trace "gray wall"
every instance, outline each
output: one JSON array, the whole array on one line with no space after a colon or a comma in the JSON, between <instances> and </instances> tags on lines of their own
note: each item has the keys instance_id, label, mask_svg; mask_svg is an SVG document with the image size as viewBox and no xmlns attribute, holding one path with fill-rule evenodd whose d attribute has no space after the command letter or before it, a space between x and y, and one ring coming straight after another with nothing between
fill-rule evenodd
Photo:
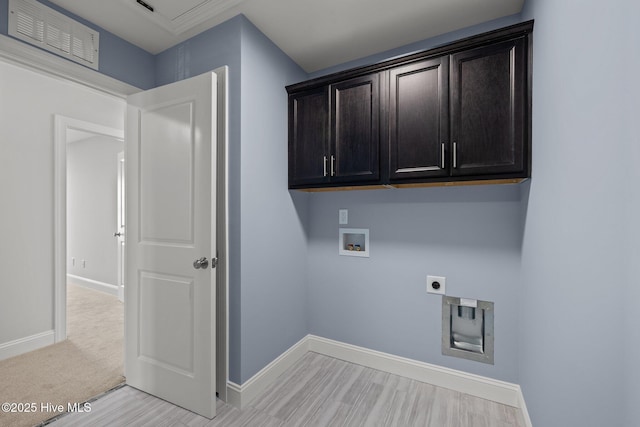
<instances>
[{"instance_id":1,"label":"gray wall","mask_svg":"<svg viewBox=\"0 0 640 427\"><path fill-rule=\"evenodd\" d=\"M624 303L628 297L638 297L637 283L638 201L638 135L630 121L637 123L638 69L637 36L630 31L637 26L638 6L632 2L621 2L610 8L597 1L565 2L546 0L528 0L522 17L536 19L534 35L533 156L534 173L526 206L526 220L523 244L523 292L521 302L519 377L534 426L632 426L638 423L638 323L624 308L636 310L636 303Z\"/></svg>"},{"instance_id":2,"label":"gray wall","mask_svg":"<svg viewBox=\"0 0 640 427\"><path fill-rule=\"evenodd\" d=\"M623 194L627 202L626 214L623 218L626 238L626 260L628 266L624 298L626 302L624 306L625 338L623 342L629 346L623 351L624 357L624 375L626 382L624 389L625 403L625 412L624 426L631 427L637 424L640 419L640 358L640 328L637 316L638 304L640 300L640 220L640 192L637 187L640 181L640 123L637 116L640 111L640 81L637 77L640 69L640 35L633 22L623 26L624 38L627 42L627 47L624 51L628 56L620 71L624 73L621 81L629 85L625 91L624 107L618 111L622 116L626 144L623 157L624 167L628 175ZM629 6L627 17L640 17L640 4L636 2Z\"/></svg>"},{"instance_id":3,"label":"gray wall","mask_svg":"<svg viewBox=\"0 0 640 427\"><path fill-rule=\"evenodd\" d=\"M287 189L288 172L287 145L287 94L284 87L298 80L305 75L297 65L268 39L247 19L242 20L242 85L241 204L241 252L242 266L241 297L242 371L240 381L244 382L306 335L307 327L306 287L307 283L307 239L305 234L308 206L306 194L290 193Z\"/></svg>"},{"instance_id":4,"label":"gray wall","mask_svg":"<svg viewBox=\"0 0 640 427\"><path fill-rule=\"evenodd\" d=\"M618 52L620 62L618 70L622 75L618 83L623 89L621 108L617 108L617 113L621 115L622 141L621 163L626 175L626 183L622 186L622 196L626 203L623 210L622 220L623 233L626 238L622 251L626 256L627 270L626 285L622 295L624 302L624 336L621 341L625 347L623 351L624 403L624 417L622 425L629 427L637 425L640 418L640 324L637 315L640 298L640 192L638 188L640 181L640 122L637 117L640 110L640 81L638 77L640 70L640 34L637 30L636 18L640 15L640 2L630 2L621 12L624 18L619 39L623 48ZM621 184L616 183L612 185L612 190Z\"/></svg>"},{"instance_id":5,"label":"gray wall","mask_svg":"<svg viewBox=\"0 0 640 427\"><path fill-rule=\"evenodd\" d=\"M629 82L630 87L627 93L629 99L627 103L629 107L624 112L625 128L628 133L626 140L633 142L627 147L626 168L629 173L628 184L625 189L624 196L628 198L628 208L624 217L624 224L627 228L626 235L628 274L626 281L627 285L623 297L626 303L623 307L625 311L624 322L624 328L625 338L622 342L628 345L623 352L625 357L624 364L624 375L626 382L624 389L625 403L625 415L624 426L629 427L636 425L640 419L640 355L640 329L637 315L640 298L640 223L640 191L636 188L640 180L640 137L640 126L636 116L640 109L640 82L637 78L637 73L640 66L640 51L636 48L640 43L640 37L634 26L630 25L626 28L629 32L628 39L632 47L628 49L636 65L626 68L627 76L624 81ZM635 16L640 16L640 11L636 10Z\"/></svg>"},{"instance_id":6,"label":"gray wall","mask_svg":"<svg viewBox=\"0 0 640 427\"><path fill-rule=\"evenodd\" d=\"M116 286L117 282L117 240L113 235L117 228L117 157L119 152L123 151L123 142L112 138L97 136L68 144L67 149L67 273ZM71 257L76 259L75 266L71 261ZM86 260L86 266L82 267L82 260Z\"/></svg>"},{"instance_id":7,"label":"gray wall","mask_svg":"<svg viewBox=\"0 0 640 427\"><path fill-rule=\"evenodd\" d=\"M309 253L309 328L311 333L351 344L503 380L517 382L518 305L521 283L519 275L522 228L520 194L520 186L507 185L319 193L311 195ZM495 366L441 355L441 297L426 293L426 274L446 276L446 294L495 302ZM338 211L341 207L349 210L349 228L368 228L370 232L370 258L338 256Z\"/></svg>"}]
</instances>

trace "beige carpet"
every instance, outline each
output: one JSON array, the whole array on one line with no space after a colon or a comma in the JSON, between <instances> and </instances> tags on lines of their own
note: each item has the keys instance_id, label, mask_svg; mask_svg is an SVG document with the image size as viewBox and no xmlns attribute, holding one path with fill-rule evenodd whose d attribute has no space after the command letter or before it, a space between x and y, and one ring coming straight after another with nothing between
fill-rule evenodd
<instances>
[{"instance_id":1,"label":"beige carpet","mask_svg":"<svg viewBox=\"0 0 640 427\"><path fill-rule=\"evenodd\" d=\"M81 403L110 389L123 382L123 305L115 296L69 284L67 288L68 298L67 340L20 356L0 361L0 403L9 402L36 403L36 412L26 413L6 413L0 410L0 427L30 427L60 414L54 409L47 411L46 404L63 405L66 411L68 403ZM45 411L41 410L44 403Z\"/></svg>"}]
</instances>

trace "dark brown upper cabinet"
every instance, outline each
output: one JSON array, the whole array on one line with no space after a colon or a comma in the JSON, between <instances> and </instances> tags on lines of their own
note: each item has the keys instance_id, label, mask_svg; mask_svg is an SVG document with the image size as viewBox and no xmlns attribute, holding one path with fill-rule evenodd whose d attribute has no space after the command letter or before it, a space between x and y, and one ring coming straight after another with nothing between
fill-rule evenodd
<instances>
[{"instance_id":1,"label":"dark brown upper cabinet","mask_svg":"<svg viewBox=\"0 0 640 427\"><path fill-rule=\"evenodd\" d=\"M525 39L519 38L450 55L451 69L451 112L452 176L507 174L526 174L526 99L526 54Z\"/></svg>"},{"instance_id":2,"label":"dark brown upper cabinet","mask_svg":"<svg viewBox=\"0 0 640 427\"><path fill-rule=\"evenodd\" d=\"M449 169L447 165L449 136L448 90L448 57L442 57L390 69L389 126L389 159L391 180L416 179L449 176Z\"/></svg>"},{"instance_id":3,"label":"dark brown upper cabinet","mask_svg":"<svg viewBox=\"0 0 640 427\"><path fill-rule=\"evenodd\" d=\"M341 81L333 84L295 93L289 94L289 187L311 187L334 186L343 183L354 184L375 182L380 180L379 79L378 73Z\"/></svg>"},{"instance_id":4,"label":"dark brown upper cabinet","mask_svg":"<svg viewBox=\"0 0 640 427\"><path fill-rule=\"evenodd\" d=\"M351 79L330 85L331 99L331 147L329 171L331 182L346 182L350 183L375 181L379 180L379 155L380 151L379 142L380 133L379 128L379 74L370 75Z\"/></svg>"},{"instance_id":5,"label":"dark brown upper cabinet","mask_svg":"<svg viewBox=\"0 0 640 427\"><path fill-rule=\"evenodd\" d=\"M327 87L321 87L307 91L299 92L289 95L289 184L302 186L329 183L328 165L329 141L329 100Z\"/></svg>"},{"instance_id":6,"label":"dark brown upper cabinet","mask_svg":"<svg viewBox=\"0 0 640 427\"><path fill-rule=\"evenodd\" d=\"M494 183L518 182L529 177L531 171L531 40L533 20L469 38L430 50L288 86L289 100L289 189L319 189L333 187L448 185L473 182Z\"/></svg>"}]
</instances>

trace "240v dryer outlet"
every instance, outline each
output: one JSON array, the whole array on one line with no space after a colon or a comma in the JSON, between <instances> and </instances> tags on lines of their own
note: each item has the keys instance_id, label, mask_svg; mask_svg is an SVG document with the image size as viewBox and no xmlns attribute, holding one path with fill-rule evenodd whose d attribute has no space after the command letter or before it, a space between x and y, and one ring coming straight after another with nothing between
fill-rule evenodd
<instances>
[{"instance_id":1,"label":"240v dryer outlet","mask_svg":"<svg viewBox=\"0 0 640 427\"><path fill-rule=\"evenodd\" d=\"M446 278L441 276L427 276L427 292L435 294L445 295L445 286Z\"/></svg>"}]
</instances>

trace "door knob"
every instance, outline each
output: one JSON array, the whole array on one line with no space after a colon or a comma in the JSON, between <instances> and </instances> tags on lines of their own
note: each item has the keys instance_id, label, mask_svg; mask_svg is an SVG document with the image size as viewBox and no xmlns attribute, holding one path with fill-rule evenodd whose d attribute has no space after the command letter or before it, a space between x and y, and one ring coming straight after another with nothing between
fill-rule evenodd
<instances>
[{"instance_id":1,"label":"door knob","mask_svg":"<svg viewBox=\"0 0 640 427\"><path fill-rule=\"evenodd\" d=\"M208 261L206 257L201 257L203 258L198 259L195 261L194 261L193 265L195 269L204 269L208 267Z\"/></svg>"},{"instance_id":2,"label":"door knob","mask_svg":"<svg viewBox=\"0 0 640 427\"><path fill-rule=\"evenodd\" d=\"M115 234L114 232L114 237L119 237L123 235L124 234L120 232L116 232Z\"/></svg>"}]
</instances>

